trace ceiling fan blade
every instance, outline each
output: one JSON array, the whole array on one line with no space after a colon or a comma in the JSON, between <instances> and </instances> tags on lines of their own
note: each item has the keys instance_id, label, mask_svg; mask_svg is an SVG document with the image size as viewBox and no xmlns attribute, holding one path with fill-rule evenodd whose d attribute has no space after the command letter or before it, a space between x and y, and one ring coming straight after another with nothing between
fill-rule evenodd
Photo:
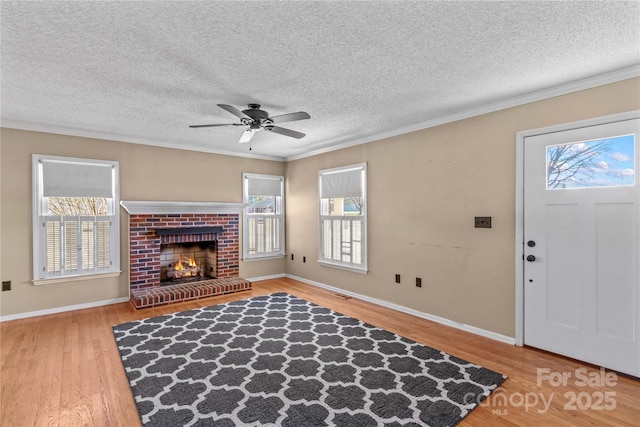
<instances>
[{"instance_id":1,"label":"ceiling fan blade","mask_svg":"<svg viewBox=\"0 0 640 427\"><path fill-rule=\"evenodd\" d=\"M243 124L239 123L232 123L230 124L216 124L196 125L191 125L188 127L193 128L211 127L228 126L239 126Z\"/></svg>"},{"instance_id":2,"label":"ceiling fan blade","mask_svg":"<svg viewBox=\"0 0 640 427\"><path fill-rule=\"evenodd\" d=\"M218 106L219 107L240 118L243 119L243 118L252 120L250 119L252 118L248 116L238 109L230 105L222 104L217 104Z\"/></svg>"},{"instance_id":3,"label":"ceiling fan blade","mask_svg":"<svg viewBox=\"0 0 640 427\"><path fill-rule=\"evenodd\" d=\"M250 128L246 130L245 130L241 136L239 140L239 143L245 143L250 142L256 132L260 130L261 129Z\"/></svg>"},{"instance_id":4,"label":"ceiling fan blade","mask_svg":"<svg viewBox=\"0 0 640 427\"><path fill-rule=\"evenodd\" d=\"M302 133L288 129L276 126L270 126L263 128L269 131L287 136L299 139L304 137L307 136L303 133Z\"/></svg>"},{"instance_id":5,"label":"ceiling fan blade","mask_svg":"<svg viewBox=\"0 0 640 427\"><path fill-rule=\"evenodd\" d=\"M281 123L300 120L309 119L310 115L305 112L302 111L280 115L275 116L268 118L274 123Z\"/></svg>"}]
</instances>

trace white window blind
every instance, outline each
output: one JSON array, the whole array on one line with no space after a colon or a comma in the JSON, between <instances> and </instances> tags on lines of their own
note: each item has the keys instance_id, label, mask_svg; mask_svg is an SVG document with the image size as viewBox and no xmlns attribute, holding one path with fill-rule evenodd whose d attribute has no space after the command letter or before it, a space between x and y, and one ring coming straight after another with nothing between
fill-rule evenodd
<instances>
[{"instance_id":1,"label":"white window blind","mask_svg":"<svg viewBox=\"0 0 640 427\"><path fill-rule=\"evenodd\" d=\"M360 197L363 192L363 167L356 167L358 168L335 171L328 171L324 173L321 173L321 198L355 197Z\"/></svg>"},{"instance_id":2,"label":"white window blind","mask_svg":"<svg viewBox=\"0 0 640 427\"><path fill-rule=\"evenodd\" d=\"M91 163L76 163L68 161L47 159L41 159L42 169L43 197L113 197L113 166L109 164Z\"/></svg>"},{"instance_id":3,"label":"white window blind","mask_svg":"<svg viewBox=\"0 0 640 427\"><path fill-rule=\"evenodd\" d=\"M247 187L247 192L249 196L282 196L282 187L283 177L270 177L262 176L264 177L253 176L245 174L246 185Z\"/></svg>"}]
</instances>

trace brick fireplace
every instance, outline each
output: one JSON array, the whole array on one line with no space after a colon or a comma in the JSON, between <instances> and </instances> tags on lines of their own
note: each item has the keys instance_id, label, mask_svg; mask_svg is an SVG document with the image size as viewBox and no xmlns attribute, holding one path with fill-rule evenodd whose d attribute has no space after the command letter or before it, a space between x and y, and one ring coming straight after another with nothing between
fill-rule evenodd
<instances>
[{"instance_id":1,"label":"brick fireplace","mask_svg":"<svg viewBox=\"0 0 640 427\"><path fill-rule=\"evenodd\" d=\"M129 214L130 295L133 305L137 308L149 307L251 289L251 283L239 277L239 222L241 206L237 204L123 201L121 204ZM161 249L180 244L189 244L189 251L193 251L193 246L207 247L215 258L207 261L208 274L202 276L202 280L189 280L176 284L167 283L165 270L171 260L165 251L161 254Z\"/></svg>"}]
</instances>

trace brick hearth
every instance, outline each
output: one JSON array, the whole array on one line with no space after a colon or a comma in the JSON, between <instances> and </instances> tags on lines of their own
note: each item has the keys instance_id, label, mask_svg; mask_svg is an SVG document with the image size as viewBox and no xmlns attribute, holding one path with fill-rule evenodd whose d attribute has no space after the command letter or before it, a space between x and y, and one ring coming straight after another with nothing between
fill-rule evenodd
<instances>
[{"instance_id":1,"label":"brick hearth","mask_svg":"<svg viewBox=\"0 0 640 427\"><path fill-rule=\"evenodd\" d=\"M251 282L239 277L239 213L134 213L127 210L130 214L129 221L130 256L130 300L136 308L144 308L208 297L251 289ZM215 269L217 278L166 286L160 286L160 245L170 243L210 241L216 240L217 259ZM172 233L171 229L180 230Z\"/></svg>"},{"instance_id":2,"label":"brick hearth","mask_svg":"<svg viewBox=\"0 0 640 427\"><path fill-rule=\"evenodd\" d=\"M252 283L240 277L234 277L232 278L213 279L204 281L135 290L131 290L131 301L134 306L139 309L203 298L249 290L252 290Z\"/></svg>"}]
</instances>

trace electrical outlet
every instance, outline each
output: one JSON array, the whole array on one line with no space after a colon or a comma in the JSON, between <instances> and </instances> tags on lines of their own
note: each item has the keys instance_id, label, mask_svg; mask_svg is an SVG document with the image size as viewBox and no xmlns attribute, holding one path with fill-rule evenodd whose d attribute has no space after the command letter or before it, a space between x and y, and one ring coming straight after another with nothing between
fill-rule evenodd
<instances>
[{"instance_id":1,"label":"electrical outlet","mask_svg":"<svg viewBox=\"0 0 640 427\"><path fill-rule=\"evenodd\" d=\"M11 281L2 281L2 291L10 291L11 289Z\"/></svg>"},{"instance_id":2,"label":"electrical outlet","mask_svg":"<svg viewBox=\"0 0 640 427\"><path fill-rule=\"evenodd\" d=\"M421 287L422 285L422 283L421 278L417 277L416 280L416 287Z\"/></svg>"},{"instance_id":3,"label":"electrical outlet","mask_svg":"<svg viewBox=\"0 0 640 427\"><path fill-rule=\"evenodd\" d=\"M395 283L401 283L401 278L400 274L395 274Z\"/></svg>"},{"instance_id":4,"label":"electrical outlet","mask_svg":"<svg viewBox=\"0 0 640 427\"><path fill-rule=\"evenodd\" d=\"M490 217L475 217L475 228L492 228L492 218Z\"/></svg>"}]
</instances>

